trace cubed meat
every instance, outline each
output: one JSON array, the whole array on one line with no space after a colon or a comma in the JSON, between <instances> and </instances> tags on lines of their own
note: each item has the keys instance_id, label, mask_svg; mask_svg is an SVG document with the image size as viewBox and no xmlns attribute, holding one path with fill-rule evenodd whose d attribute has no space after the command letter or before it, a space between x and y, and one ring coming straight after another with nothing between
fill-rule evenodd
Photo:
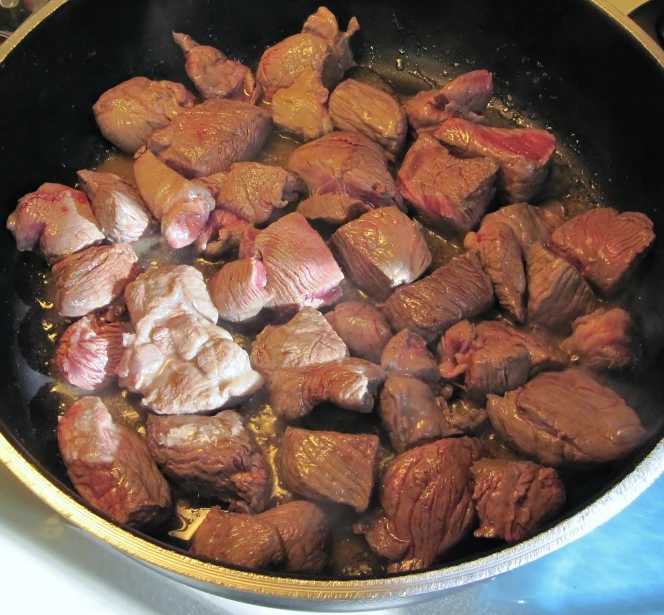
<instances>
[{"instance_id":1,"label":"cubed meat","mask_svg":"<svg viewBox=\"0 0 664 615\"><path fill-rule=\"evenodd\" d=\"M528 320L551 328L568 331L576 318L589 314L597 307L597 300L588 284L577 270L563 258L557 256L540 244L536 244L526 252L528 287Z\"/></svg>"},{"instance_id":2,"label":"cubed meat","mask_svg":"<svg viewBox=\"0 0 664 615\"><path fill-rule=\"evenodd\" d=\"M556 467L563 466L596 464L615 460L628 454L644 440L646 433L637 415L616 392L602 385L580 370L570 369L560 372L548 372L537 375L522 388L506 394L503 398L489 394L487 408L490 419L495 429L522 453L539 460L543 464Z\"/></svg>"},{"instance_id":3,"label":"cubed meat","mask_svg":"<svg viewBox=\"0 0 664 615\"><path fill-rule=\"evenodd\" d=\"M28 250L41 253L48 263L52 264L66 256L83 249L100 243L104 238L86 197L83 193L59 184L45 183L35 192L26 195L20 199L16 208L8 217L7 227L14 236L19 252Z\"/></svg>"},{"instance_id":4,"label":"cubed meat","mask_svg":"<svg viewBox=\"0 0 664 615\"><path fill-rule=\"evenodd\" d=\"M428 342L433 341L447 329L459 321L477 316L493 306L494 300L491 280L482 269L479 258L473 253L466 253L454 259L423 279L396 290L383 305L383 311L393 331L408 329L418 334Z\"/></svg>"},{"instance_id":5,"label":"cubed meat","mask_svg":"<svg viewBox=\"0 0 664 615\"><path fill-rule=\"evenodd\" d=\"M502 459L481 459L471 467L474 483L473 497L480 522L480 528L474 531L474 536L484 538L499 538L509 542L519 541L535 533L540 526L556 516L561 510L566 500L564 485L554 469L541 466L528 461L514 461Z\"/></svg>"},{"instance_id":6,"label":"cubed meat","mask_svg":"<svg viewBox=\"0 0 664 615\"><path fill-rule=\"evenodd\" d=\"M439 372L437 364L424 339L411 331L404 329L389 340L384 349L380 363L389 376L403 376L415 378L433 383L439 381Z\"/></svg>"},{"instance_id":7,"label":"cubed meat","mask_svg":"<svg viewBox=\"0 0 664 615\"><path fill-rule=\"evenodd\" d=\"M556 149L556 139L552 134L544 130L528 128L509 129L481 126L461 118L446 120L434 133L434 136L455 151L464 156L483 157L495 160L499 164L498 185L510 203L527 201L537 193L548 177L552 159Z\"/></svg>"},{"instance_id":8,"label":"cubed meat","mask_svg":"<svg viewBox=\"0 0 664 615\"><path fill-rule=\"evenodd\" d=\"M443 410L447 423L452 427L457 428L460 432L471 435L483 433L488 422L488 414L485 408L479 406L471 400L464 397L460 397L450 402Z\"/></svg>"},{"instance_id":9,"label":"cubed meat","mask_svg":"<svg viewBox=\"0 0 664 615\"><path fill-rule=\"evenodd\" d=\"M368 84L352 79L348 79L339 84L330 97L329 104L330 116L333 124L338 130L362 133L383 147L391 160L395 160L402 151L406 137L408 124L405 116L399 104L391 95Z\"/></svg>"},{"instance_id":10,"label":"cubed meat","mask_svg":"<svg viewBox=\"0 0 664 615\"><path fill-rule=\"evenodd\" d=\"M467 437L442 439L432 443L412 449L400 455L389 464L383 473L380 483L381 516L369 525L356 524L356 532L364 534L372 550L382 556L395 561L388 566L388 572L402 572L418 570L428 566L456 544L470 531L475 519L475 508L472 501L472 493L470 468L480 455L479 441Z\"/></svg>"},{"instance_id":11,"label":"cubed meat","mask_svg":"<svg viewBox=\"0 0 664 615\"><path fill-rule=\"evenodd\" d=\"M599 208L590 210L573 218L555 230L551 238L551 248L575 266L602 294L611 295L621 289L625 281L640 259L653 245L655 238L652 221L645 215L637 212L626 212L620 213L610 208Z\"/></svg>"},{"instance_id":12,"label":"cubed meat","mask_svg":"<svg viewBox=\"0 0 664 615\"><path fill-rule=\"evenodd\" d=\"M105 138L125 152L132 154L145 144L154 131L169 125L172 119L184 110L194 106L195 98L183 85L168 81L152 81L144 77L134 77L106 91L93 106L93 110L97 124Z\"/></svg>"},{"instance_id":13,"label":"cubed meat","mask_svg":"<svg viewBox=\"0 0 664 615\"><path fill-rule=\"evenodd\" d=\"M413 207L425 223L440 229L464 234L471 230L479 223L495 193L495 183L498 166L496 162L489 158L459 158L454 156L431 136L423 134L409 149L399 170L397 177L397 186L400 193Z\"/></svg>"},{"instance_id":14,"label":"cubed meat","mask_svg":"<svg viewBox=\"0 0 664 615\"><path fill-rule=\"evenodd\" d=\"M267 464L258 450L240 415L232 410L226 410L214 416L164 416L148 415L147 434L149 449L156 462L168 476L187 492L230 503L230 511L252 513L261 512L267 505L271 491L271 480Z\"/></svg>"},{"instance_id":15,"label":"cubed meat","mask_svg":"<svg viewBox=\"0 0 664 615\"><path fill-rule=\"evenodd\" d=\"M160 158L167 165L187 178L208 176L221 171L228 171L233 163L251 159L259 152L271 132L272 122L269 112L250 103L224 99L209 99L176 117L170 125L154 132L147 142L148 149Z\"/></svg>"},{"instance_id":16,"label":"cubed meat","mask_svg":"<svg viewBox=\"0 0 664 615\"><path fill-rule=\"evenodd\" d=\"M492 96L493 90L493 78L491 73L485 70L479 70L466 73L450 82L440 89L424 91L419 93L405 103L403 108L411 127L419 134L432 132L446 120L455 117L460 117L478 123L484 123L485 119L482 115Z\"/></svg>"},{"instance_id":17,"label":"cubed meat","mask_svg":"<svg viewBox=\"0 0 664 615\"><path fill-rule=\"evenodd\" d=\"M354 197L341 194L322 194L315 195L301 202L297 208L297 212L304 216L308 220L314 222L322 222L334 226L340 226L357 218L371 210L370 205Z\"/></svg>"},{"instance_id":18,"label":"cubed meat","mask_svg":"<svg viewBox=\"0 0 664 615\"><path fill-rule=\"evenodd\" d=\"M282 442L279 463L279 472L284 485L293 492L304 497L319 501L329 501L349 505L359 512L363 512L368 507L373 489L379 440L375 435L352 435L326 431L310 431L292 427L288 427Z\"/></svg>"},{"instance_id":19,"label":"cubed meat","mask_svg":"<svg viewBox=\"0 0 664 615\"><path fill-rule=\"evenodd\" d=\"M135 279L140 273L138 258L131 246L119 243L108 246L91 247L66 257L54 265L52 271L56 288L54 304L60 315L68 317L79 317L109 306L121 298L127 284Z\"/></svg>"},{"instance_id":20,"label":"cubed meat","mask_svg":"<svg viewBox=\"0 0 664 615\"><path fill-rule=\"evenodd\" d=\"M132 243L153 234L156 229L156 223L142 199L138 191L131 185L116 175L109 173L99 173L94 171L82 170L77 174L83 190L89 198L92 210L105 236L111 241L119 243Z\"/></svg>"},{"instance_id":21,"label":"cubed meat","mask_svg":"<svg viewBox=\"0 0 664 615\"><path fill-rule=\"evenodd\" d=\"M103 321L100 317L90 314L70 325L61 337L55 359L59 369L65 379L74 386L86 390L102 389L116 379L116 369L124 352L123 335L131 330L127 323Z\"/></svg>"},{"instance_id":22,"label":"cubed meat","mask_svg":"<svg viewBox=\"0 0 664 615\"><path fill-rule=\"evenodd\" d=\"M358 133L342 132L334 132L299 147L291 155L287 167L299 176L307 185L312 195L338 193L357 198L376 207L393 206L402 207L403 200L389 171L386 157L382 149L368 138Z\"/></svg>"},{"instance_id":23,"label":"cubed meat","mask_svg":"<svg viewBox=\"0 0 664 615\"><path fill-rule=\"evenodd\" d=\"M206 224L194 244L195 251L209 258L217 258L228 252L239 249L246 234L255 230L249 223L239 218L235 215L222 209L215 209L210 215Z\"/></svg>"},{"instance_id":24,"label":"cubed meat","mask_svg":"<svg viewBox=\"0 0 664 615\"><path fill-rule=\"evenodd\" d=\"M163 524L172 514L172 504L170 488L150 455L146 441L128 427L115 421L99 397L82 397L67 410L58 420L58 444L69 477L81 497L117 522L143 529L155 528Z\"/></svg>"},{"instance_id":25,"label":"cubed meat","mask_svg":"<svg viewBox=\"0 0 664 615\"><path fill-rule=\"evenodd\" d=\"M631 348L632 337L631 333L632 325L630 315L621 308L616 308L608 310L601 308L588 315L578 318L572 324L573 334L562 342L561 348L573 356L577 357L581 364L597 370L619 370L628 367L634 360L634 354Z\"/></svg>"},{"instance_id":26,"label":"cubed meat","mask_svg":"<svg viewBox=\"0 0 664 615\"><path fill-rule=\"evenodd\" d=\"M332 131L333 125L326 104L330 93L322 84L320 72L313 69L307 69L302 71L292 84L287 88L277 91L272 98L271 108L274 124L287 133L305 141L317 139Z\"/></svg>"},{"instance_id":27,"label":"cubed meat","mask_svg":"<svg viewBox=\"0 0 664 615\"><path fill-rule=\"evenodd\" d=\"M181 33L173 33L173 38L175 42L182 50L186 58L185 67L187 74L205 100L213 98L238 100L254 104L260 96L260 88L258 88L253 75L249 68L238 62L231 60L215 47L200 45L189 36Z\"/></svg>"},{"instance_id":28,"label":"cubed meat","mask_svg":"<svg viewBox=\"0 0 664 615\"><path fill-rule=\"evenodd\" d=\"M348 348L352 356L379 364L385 346L392 336L391 332L381 312L370 304L358 302L345 302L337 305L335 309L324 316Z\"/></svg>"},{"instance_id":29,"label":"cubed meat","mask_svg":"<svg viewBox=\"0 0 664 615\"><path fill-rule=\"evenodd\" d=\"M414 378L390 375L386 380L380 396L380 415L384 426L388 433L394 450L398 453L449 436L463 433L448 423L444 413L445 401L436 398L430 384Z\"/></svg>"},{"instance_id":30,"label":"cubed meat","mask_svg":"<svg viewBox=\"0 0 664 615\"><path fill-rule=\"evenodd\" d=\"M344 225L333 234L330 243L342 266L352 280L363 290L379 300L386 300L394 289L403 284L409 284L421 276L431 263L431 255L419 225L395 207L385 207L370 211L355 220Z\"/></svg>"},{"instance_id":31,"label":"cubed meat","mask_svg":"<svg viewBox=\"0 0 664 615\"><path fill-rule=\"evenodd\" d=\"M139 156L134 165L134 171L138 190L151 212L161 222L161 233L169 246L176 249L192 244L202 232L215 205L215 201L207 187L201 183L188 180L167 166L150 151L146 151Z\"/></svg>"}]
</instances>

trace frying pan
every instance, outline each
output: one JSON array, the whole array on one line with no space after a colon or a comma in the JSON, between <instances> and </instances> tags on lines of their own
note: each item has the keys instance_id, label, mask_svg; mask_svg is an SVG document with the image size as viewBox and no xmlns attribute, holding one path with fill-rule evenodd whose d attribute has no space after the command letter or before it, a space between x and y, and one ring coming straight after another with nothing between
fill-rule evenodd
<instances>
[{"instance_id":1,"label":"frying pan","mask_svg":"<svg viewBox=\"0 0 664 615\"><path fill-rule=\"evenodd\" d=\"M526 0L440 0L416 3L396 0L334 0L326 3L344 25L355 14L363 27L355 43L357 63L373 68L401 90L415 90L476 67L490 69L496 76L496 95L526 117L555 131L563 152L584 163L576 171L592 196L619 209L642 211L652 218L658 231L664 228L664 113L664 55L635 25L599 0L560 0L551 3ZM198 560L179 549L117 524L87 508L71 487L57 452L55 429L59 409L40 366L50 360L50 349L35 344L32 328L40 326L40 297L35 295L35 284L46 271L35 255L17 253L12 237L4 229L0 235L0 386L0 459L33 491L69 520L129 555L182 582L224 596L271 606L325 610L374 609L432 597L438 592L485 579L535 559L579 537L617 513L649 485L664 469L664 379L660 376L664 357L664 250L658 245L641 267L626 305L640 330L643 360L632 374L611 384L637 409L650 436L644 447L622 462L582 475L570 485L564 516L536 537L510 547L474 543L443 564L423 572L378 578L344 580L249 572ZM75 171L98 164L110 151L96 127L90 108L101 92L135 75L186 82L181 53L172 42L171 30L182 31L254 66L265 47L300 29L304 19L318 7L318 1L160 0L56 0L28 21L0 49L0 170L0 218L6 219L19 197L47 181L75 184Z\"/></svg>"}]
</instances>

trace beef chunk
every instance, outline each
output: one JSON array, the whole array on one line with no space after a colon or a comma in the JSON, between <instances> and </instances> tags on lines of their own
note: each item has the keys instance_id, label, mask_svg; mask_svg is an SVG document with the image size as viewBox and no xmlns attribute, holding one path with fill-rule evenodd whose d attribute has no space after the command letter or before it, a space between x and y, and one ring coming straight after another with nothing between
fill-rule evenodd
<instances>
[{"instance_id":1,"label":"beef chunk","mask_svg":"<svg viewBox=\"0 0 664 615\"><path fill-rule=\"evenodd\" d=\"M317 222L322 222L334 226L340 226L357 218L371 210L371 206L364 202L353 197L342 194L324 194L320 195L315 195L301 202L297 208L297 212L310 221Z\"/></svg>"},{"instance_id":2,"label":"beef chunk","mask_svg":"<svg viewBox=\"0 0 664 615\"><path fill-rule=\"evenodd\" d=\"M571 219L554 232L551 239L552 249L570 262L603 294L610 295L620 289L641 256L647 252L655 240L652 221L643 214L635 212L619 213L609 207L590 210Z\"/></svg>"},{"instance_id":3,"label":"beef chunk","mask_svg":"<svg viewBox=\"0 0 664 615\"><path fill-rule=\"evenodd\" d=\"M456 118L445 121L435 132L434 136L453 149L463 155L485 157L495 160L499 165L498 183L510 203L527 201L536 194L548 177L551 161L556 148L556 138L547 131L527 128L521 129L508 129L480 126L464 119Z\"/></svg>"},{"instance_id":4,"label":"beef chunk","mask_svg":"<svg viewBox=\"0 0 664 615\"><path fill-rule=\"evenodd\" d=\"M380 363L384 347L392 336L391 332L384 318L378 309L367 303L353 302L345 302L337 305L335 309L324 316L348 348L352 356L376 363Z\"/></svg>"},{"instance_id":5,"label":"beef chunk","mask_svg":"<svg viewBox=\"0 0 664 615\"><path fill-rule=\"evenodd\" d=\"M419 281L396 290L382 307L392 330L399 331L406 328L418 334L428 342L432 341L458 321L476 316L492 307L493 303L493 292L490 278L483 271L478 257L473 253L466 253L437 269L430 275Z\"/></svg>"},{"instance_id":6,"label":"beef chunk","mask_svg":"<svg viewBox=\"0 0 664 615\"><path fill-rule=\"evenodd\" d=\"M409 149L399 170L397 178L397 187L402 196L413 206L424 222L442 230L466 233L476 226L484 214L495 193L495 179L498 168L497 163L488 158L461 159L452 155L431 136L423 134Z\"/></svg>"},{"instance_id":7,"label":"beef chunk","mask_svg":"<svg viewBox=\"0 0 664 615\"><path fill-rule=\"evenodd\" d=\"M394 288L414 281L427 269L431 262L431 255L418 225L396 207L386 207L370 211L359 218L343 226L335 232L331 239L331 244L342 266L358 287L380 300L386 300Z\"/></svg>"},{"instance_id":8,"label":"beef chunk","mask_svg":"<svg viewBox=\"0 0 664 615\"><path fill-rule=\"evenodd\" d=\"M172 513L171 493L167 483L150 455L146 442L135 432L126 426L116 422L98 397L82 397L58 419L58 443L69 477L77 491L86 501L118 522L145 529L159 527Z\"/></svg>"},{"instance_id":9,"label":"beef chunk","mask_svg":"<svg viewBox=\"0 0 664 615\"><path fill-rule=\"evenodd\" d=\"M69 317L78 317L109 306L121 297L127 284L136 278L141 270L137 256L129 244L115 244L108 246L91 247L68 256L54 265L52 271L56 287L56 291L54 304L59 314Z\"/></svg>"},{"instance_id":10,"label":"beef chunk","mask_svg":"<svg viewBox=\"0 0 664 615\"><path fill-rule=\"evenodd\" d=\"M531 535L544 523L558 514L565 503L565 489L556 471L527 461L515 461L500 459L482 459L474 464L471 469L474 481L473 497L480 522L480 528L474 532L475 536L485 538L501 538L509 542L521 540Z\"/></svg>"},{"instance_id":11,"label":"beef chunk","mask_svg":"<svg viewBox=\"0 0 664 615\"><path fill-rule=\"evenodd\" d=\"M628 313L619 308L608 310L601 308L588 315L575 320L572 326L573 332L571 336L562 342L561 346L563 350L578 357L582 364L598 370L613 369L617 370L627 368L634 361L634 355L631 349L631 319Z\"/></svg>"},{"instance_id":12,"label":"beef chunk","mask_svg":"<svg viewBox=\"0 0 664 615\"><path fill-rule=\"evenodd\" d=\"M286 558L286 552L277 528L271 524L262 521L258 515L237 514L224 511L216 505L208 513L194 535L190 550L195 555L206 557L224 564L253 569L268 569L278 567Z\"/></svg>"},{"instance_id":13,"label":"beef chunk","mask_svg":"<svg viewBox=\"0 0 664 615\"><path fill-rule=\"evenodd\" d=\"M226 410L214 416L148 416L147 431L149 449L155 460L167 475L187 491L231 503L230 510L237 512L259 512L265 509L271 492L271 481L267 465L245 427L241 415L231 410Z\"/></svg>"},{"instance_id":14,"label":"beef chunk","mask_svg":"<svg viewBox=\"0 0 664 615\"><path fill-rule=\"evenodd\" d=\"M281 477L285 486L295 493L314 500L329 501L350 505L358 512L363 512L368 506L373 489L376 459L379 441L376 435L353 435L324 431L310 431L288 426L281 447L279 465Z\"/></svg>"},{"instance_id":15,"label":"beef chunk","mask_svg":"<svg viewBox=\"0 0 664 615\"><path fill-rule=\"evenodd\" d=\"M265 110L245 102L223 99L210 99L175 117L170 125L154 132L147 143L148 149L156 155L167 165L187 178L208 176L221 171L228 171L233 163L253 158L260 150L271 132L272 123L270 114Z\"/></svg>"},{"instance_id":16,"label":"beef chunk","mask_svg":"<svg viewBox=\"0 0 664 615\"><path fill-rule=\"evenodd\" d=\"M408 330L404 329L389 340L382 354L381 365L390 376L407 376L435 383L439 380L439 373L437 365L433 356L427 347L426 342L418 335Z\"/></svg>"},{"instance_id":17,"label":"beef chunk","mask_svg":"<svg viewBox=\"0 0 664 615\"><path fill-rule=\"evenodd\" d=\"M493 78L491 73L485 70L477 70L464 74L447 84L441 90L431 90L420 92L408 101L403 108L411 127L419 134L432 132L446 120L455 117L461 117L470 121L481 123L485 121L482 114L491 98L493 90Z\"/></svg>"},{"instance_id":18,"label":"beef chunk","mask_svg":"<svg viewBox=\"0 0 664 615\"><path fill-rule=\"evenodd\" d=\"M450 402L444 409L444 414L448 424L462 432L468 434L478 434L483 431L488 421L488 415L485 409L479 406L467 398L461 397Z\"/></svg>"},{"instance_id":19,"label":"beef chunk","mask_svg":"<svg viewBox=\"0 0 664 615\"><path fill-rule=\"evenodd\" d=\"M636 448L643 440L646 434L636 413L612 390L601 385L580 370L570 369L561 372L546 372L535 377L522 388L508 393L502 398L493 395L489 395L487 409L492 423L496 430L524 454L534 457L544 464L554 466L602 463L622 457Z\"/></svg>"},{"instance_id":20,"label":"beef chunk","mask_svg":"<svg viewBox=\"0 0 664 615\"><path fill-rule=\"evenodd\" d=\"M526 252L526 256L529 296L528 301L528 318L530 322L541 324L551 328L569 330L572 321L593 311L597 306L597 301L591 289L576 269L565 260L555 255L540 244L536 244Z\"/></svg>"},{"instance_id":21,"label":"beef chunk","mask_svg":"<svg viewBox=\"0 0 664 615\"><path fill-rule=\"evenodd\" d=\"M253 233L256 229L247 222L239 218L233 214L222 209L215 209L210 215L206 224L194 244L195 251L211 258L217 258L228 252L239 249L243 241L248 234Z\"/></svg>"},{"instance_id":22,"label":"beef chunk","mask_svg":"<svg viewBox=\"0 0 664 615\"><path fill-rule=\"evenodd\" d=\"M205 100L211 98L229 99L255 103L260 95L260 89L257 85L250 69L238 62L231 60L215 47L200 45L189 36L181 33L173 33L173 39L182 50L186 57L185 69L187 74Z\"/></svg>"},{"instance_id":23,"label":"beef chunk","mask_svg":"<svg viewBox=\"0 0 664 615\"><path fill-rule=\"evenodd\" d=\"M461 540L471 528L475 518L475 510L472 500L470 467L480 456L480 443L468 437L443 439L402 453L387 466L380 481L380 498L383 514L369 526L357 525L355 530L364 534L372 550L386 558L399 561L388 565L388 572L401 572L417 570L427 567Z\"/></svg>"},{"instance_id":24,"label":"beef chunk","mask_svg":"<svg viewBox=\"0 0 664 615\"><path fill-rule=\"evenodd\" d=\"M388 206L402 207L403 200L388 169L386 156L381 148L366 137L358 133L342 132L333 132L294 150L289 160L288 168L302 178L309 188L312 195L319 194L339 193L359 199L377 207Z\"/></svg>"},{"instance_id":25,"label":"beef chunk","mask_svg":"<svg viewBox=\"0 0 664 615\"><path fill-rule=\"evenodd\" d=\"M116 379L116 369L124 351L123 334L130 331L129 323L103 321L98 316L90 315L77 321L66 329L61 337L55 359L59 369L65 379L72 385L85 390L94 390L103 388Z\"/></svg>"},{"instance_id":26,"label":"beef chunk","mask_svg":"<svg viewBox=\"0 0 664 615\"><path fill-rule=\"evenodd\" d=\"M106 91L93 106L96 121L104 137L125 152L132 154L145 144L154 130L168 126L173 118L186 109L193 107L195 103L195 97L180 84L167 81L152 81L144 77L134 77Z\"/></svg>"},{"instance_id":27,"label":"beef chunk","mask_svg":"<svg viewBox=\"0 0 664 615\"><path fill-rule=\"evenodd\" d=\"M68 255L101 242L104 238L86 197L83 193L59 184L45 183L35 192L26 195L20 199L16 208L8 217L7 227L14 236L19 252L28 250L41 253L48 263L52 264Z\"/></svg>"}]
</instances>

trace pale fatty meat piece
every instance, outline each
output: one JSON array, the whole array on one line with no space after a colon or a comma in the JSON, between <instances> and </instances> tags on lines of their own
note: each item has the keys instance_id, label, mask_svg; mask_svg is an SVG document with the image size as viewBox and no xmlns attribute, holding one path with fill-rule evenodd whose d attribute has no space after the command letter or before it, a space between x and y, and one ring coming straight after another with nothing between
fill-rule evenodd
<instances>
[{"instance_id":1,"label":"pale fatty meat piece","mask_svg":"<svg viewBox=\"0 0 664 615\"><path fill-rule=\"evenodd\" d=\"M96 121L104 137L125 152L133 154L144 145L155 130L168 126L173 118L183 111L194 106L195 98L183 85L168 81L152 81L144 77L134 77L106 91L93 106Z\"/></svg>"},{"instance_id":2,"label":"pale fatty meat piece","mask_svg":"<svg viewBox=\"0 0 664 615\"><path fill-rule=\"evenodd\" d=\"M195 251L210 258L217 258L230 251L239 249L246 234L255 230L249 223L233 214L222 209L215 209L210 215L204 228L194 243Z\"/></svg>"},{"instance_id":3,"label":"pale fatty meat piece","mask_svg":"<svg viewBox=\"0 0 664 615\"><path fill-rule=\"evenodd\" d=\"M400 376L411 377L433 383L437 382L440 377L437 364L424 339L407 329L403 329L389 340L385 347L380 361L381 365L390 376Z\"/></svg>"},{"instance_id":4,"label":"pale fatty meat piece","mask_svg":"<svg viewBox=\"0 0 664 615\"><path fill-rule=\"evenodd\" d=\"M340 226L355 219L368 212L372 209L371 205L360 200L354 197L341 194L321 194L312 196L298 204L297 212L304 216L307 220L315 222L322 222L334 226Z\"/></svg>"}]
</instances>

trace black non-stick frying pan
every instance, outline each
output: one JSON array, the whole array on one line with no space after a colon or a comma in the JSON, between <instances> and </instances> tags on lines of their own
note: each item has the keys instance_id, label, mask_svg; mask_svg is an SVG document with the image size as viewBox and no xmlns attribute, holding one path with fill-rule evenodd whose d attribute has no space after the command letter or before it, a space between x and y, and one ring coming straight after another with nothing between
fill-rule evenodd
<instances>
[{"instance_id":1,"label":"black non-stick frying pan","mask_svg":"<svg viewBox=\"0 0 664 615\"><path fill-rule=\"evenodd\" d=\"M600 2L569 0L543 3L530 0L440 0L418 3L395 0L333 1L325 3L345 25L354 14L363 26L355 45L357 63L372 68L402 91L416 90L473 68L487 68L496 74L497 99L507 101L527 119L551 128L560 140L562 153L584 164L576 170L588 193L619 209L642 211L653 219L657 233L664 229L664 57L641 31ZM627 305L639 326L644 360L630 376L612 383L639 413L651 436L645 446L628 460L583 476L573 484L563 519L539 536L509 548L475 546L435 569L414 574L362 580L308 579L238 571L189 558L183 551L114 524L86 508L72 490L58 455L55 431L59 402L44 374L51 350L38 333L46 310L41 292L46 269L36 256L17 253L11 234L3 230L0 239L0 398L0 458L36 493L67 517L114 546L189 584L231 597L277 606L341 609L378 608L492 576L557 548L601 523L638 495L664 469L664 377L664 251L659 242L640 270ZM137 74L187 83L182 56L170 37L173 30L185 32L254 67L265 47L300 29L304 19L318 7L317 1L163 0L53 0L45 12L27 22L0 50L0 218L5 219L21 196L47 181L74 185L76 170L95 166L110 150L98 131L90 108L101 92Z\"/></svg>"}]
</instances>

